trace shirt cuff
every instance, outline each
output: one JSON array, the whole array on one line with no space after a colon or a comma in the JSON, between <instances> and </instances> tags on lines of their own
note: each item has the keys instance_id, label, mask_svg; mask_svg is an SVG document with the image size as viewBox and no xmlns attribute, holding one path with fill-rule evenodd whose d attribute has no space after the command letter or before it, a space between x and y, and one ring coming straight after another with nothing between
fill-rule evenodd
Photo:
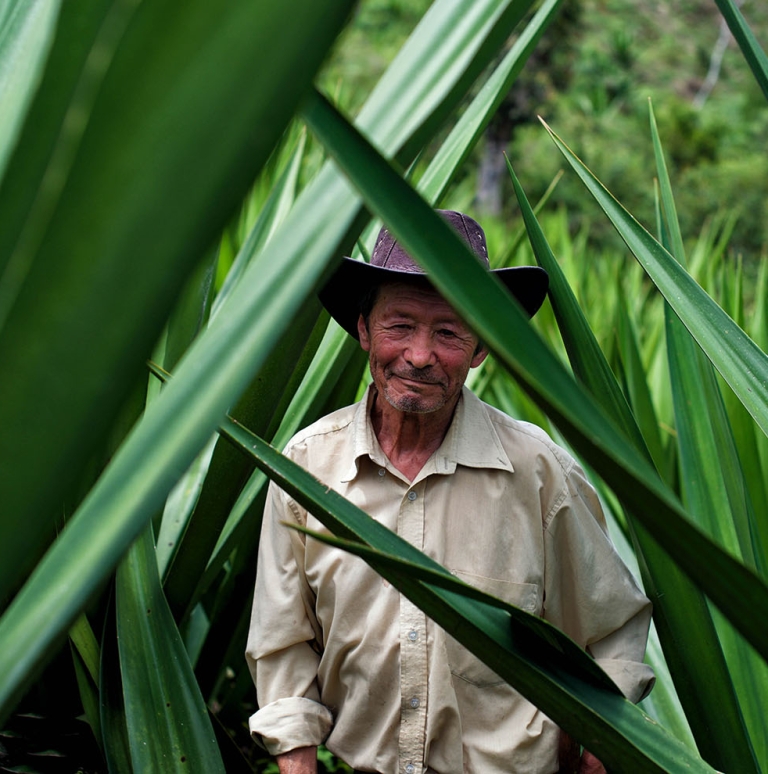
<instances>
[{"instance_id":1,"label":"shirt cuff","mask_svg":"<svg viewBox=\"0 0 768 774\"><path fill-rule=\"evenodd\" d=\"M301 697L290 697L277 700L260 709L249 718L250 731L253 738L264 746L271 755L278 755L300 747L310 747L322 744L328 736L333 725L333 714L323 705L313 700Z\"/></svg>"},{"instance_id":2,"label":"shirt cuff","mask_svg":"<svg viewBox=\"0 0 768 774\"><path fill-rule=\"evenodd\" d=\"M655 676L652 669L646 664L638 662L609 659L596 659L598 665L604 670L630 701L637 703L646 697L650 692L655 682Z\"/></svg>"}]
</instances>

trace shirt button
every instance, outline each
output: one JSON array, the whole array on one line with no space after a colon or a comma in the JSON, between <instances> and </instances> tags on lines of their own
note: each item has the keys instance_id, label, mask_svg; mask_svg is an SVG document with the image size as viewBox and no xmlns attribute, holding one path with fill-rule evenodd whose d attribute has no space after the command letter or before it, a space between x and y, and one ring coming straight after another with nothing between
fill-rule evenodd
<instances>
[{"instance_id":1,"label":"shirt button","mask_svg":"<svg viewBox=\"0 0 768 774\"><path fill-rule=\"evenodd\" d=\"M414 642L418 639L418 635L417 631L413 630L408 633L408 639L413 642Z\"/></svg>"},{"instance_id":2,"label":"shirt button","mask_svg":"<svg viewBox=\"0 0 768 774\"><path fill-rule=\"evenodd\" d=\"M413 697L410 701L410 706L415 709L419 707L420 706L420 702L418 698L417 697Z\"/></svg>"},{"instance_id":3,"label":"shirt button","mask_svg":"<svg viewBox=\"0 0 768 774\"><path fill-rule=\"evenodd\" d=\"M384 477L385 475L385 469L381 468L380 468L378 472L378 474L380 477Z\"/></svg>"},{"instance_id":4,"label":"shirt button","mask_svg":"<svg viewBox=\"0 0 768 774\"><path fill-rule=\"evenodd\" d=\"M415 766L411 763L410 763L405 766L405 770L406 774L414 774L415 770L416 770Z\"/></svg>"},{"instance_id":5,"label":"shirt button","mask_svg":"<svg viewBox=\"0 0 768 774\"><path fill-rule=\"evenodd\" d=\"M417 493L414 491L410 491L407 496L410 501L413 501L417 499Z\"/></svg>"}]
</instances>

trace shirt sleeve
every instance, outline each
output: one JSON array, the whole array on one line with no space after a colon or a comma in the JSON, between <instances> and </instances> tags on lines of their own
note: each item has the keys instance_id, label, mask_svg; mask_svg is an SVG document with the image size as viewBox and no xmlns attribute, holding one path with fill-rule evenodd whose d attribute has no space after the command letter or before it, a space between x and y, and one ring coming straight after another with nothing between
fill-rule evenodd
<instances>
[{"instance_id":1,"label":"shirt sleeve","mask_svg":"<svg viewBox=\"0 0 768 774\"><path fill-rule=\"evenodd\" d=\"M302 511L274 484L270 484L266 502L260 543L255 591L246 657L256 688L259 709L249 720L252 737L275 756L296 748L322 744L333 726L333 715L320 701L317 678L322 642L320 629L314 613L314 595L303 573L304 536L281 522L303 523Z\"/></svg>"},{"instance_id":2,"label":"shirt sleeve","mask_svg":"<svg viewBox=\"0 0 768 774\"><path fill-rule=\"evenodd\" d=\"M597 495L575 462L567 478L564 494L553 506L545 521L545 584L544 617L561 629L592 655L600 666L613 680L629 700L637 703L649 693L655 680L652 669L643 662L652 609L651 604L616 551L608 536L603 513Z\"/></svg>"}]
</instances>

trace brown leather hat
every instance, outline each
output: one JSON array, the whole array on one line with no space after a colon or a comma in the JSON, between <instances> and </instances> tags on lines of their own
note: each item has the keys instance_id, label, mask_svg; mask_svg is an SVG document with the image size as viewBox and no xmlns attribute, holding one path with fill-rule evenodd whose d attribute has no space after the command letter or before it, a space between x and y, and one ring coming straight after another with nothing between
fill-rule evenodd
<instances>
[{"instance_id":1,"label":"brown leather hat","mask_svg":"<svg viewBox=\"0 0 768 774\"><path fill-rule=\"evenodd\" d=\"M372 288L385 282L402 281L423 281L426 277L424 270L408 255L386 228L381 228L369 263L362 261L346 258L319 293L319 298L332 317L353 337L358 338L357 323L360 312L360 303ZM524 266L498 269L492 271L502 282L530 317L538 310L546 297L549 281L547 272L540 267ZM437 210L467 243L483 265L489 269L489 263L485 235L479 224L468 216L455 211Z\"/></svg>"}]
</instances>

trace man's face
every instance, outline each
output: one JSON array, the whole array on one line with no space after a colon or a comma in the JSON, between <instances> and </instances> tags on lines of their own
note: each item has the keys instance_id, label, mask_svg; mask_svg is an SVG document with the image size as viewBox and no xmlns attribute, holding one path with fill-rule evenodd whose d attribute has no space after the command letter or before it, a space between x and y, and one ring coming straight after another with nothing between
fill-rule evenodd
<instances>
[{"instance_id":1,"label":"man's face","mask_svg":"<svg viewBox=\"0 0 768 774\"><path fill-rule=\"evenodd\" d=\"M470 368L480 365L488 353L483 349L476 351L478 340L446 301L431 288L402 283L382 285L366 326L362 314L357 322L361 345L369 354L370 370L376 388L396 410L408 413L430 413L447 406L452 410Z\"/></svg>"}]
</instances>

